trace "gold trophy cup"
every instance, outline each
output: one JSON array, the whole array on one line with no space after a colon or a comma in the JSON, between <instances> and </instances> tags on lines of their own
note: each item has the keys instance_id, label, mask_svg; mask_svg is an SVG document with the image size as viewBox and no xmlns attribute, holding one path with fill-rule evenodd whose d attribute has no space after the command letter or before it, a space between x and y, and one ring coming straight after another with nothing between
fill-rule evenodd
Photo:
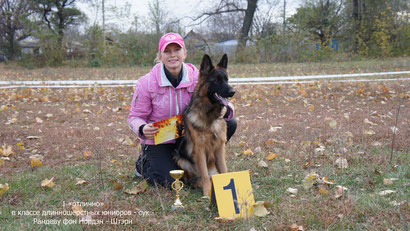
<instances>
[{"instance_id":1,"label":"gold trophy cup","mask_svg":"<svg viewBox=\"0 0 410 231\"><path fill-rule=\"evenodd\" d=\"M184 172L183 170L171 170L170 173L171 177L175 179L171 186L174 191L176 191L176 199L172 207L173 210L183 210L184 208L180 200L180 192L184 186L184 184L183 182L179 180L183 176Z\"/></svg>"}]
</instances>

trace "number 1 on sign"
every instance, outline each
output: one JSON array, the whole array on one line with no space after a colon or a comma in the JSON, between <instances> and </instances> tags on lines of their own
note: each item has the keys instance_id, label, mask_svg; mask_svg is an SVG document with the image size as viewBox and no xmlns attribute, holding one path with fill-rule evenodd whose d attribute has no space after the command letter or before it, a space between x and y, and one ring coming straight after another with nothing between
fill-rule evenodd
<instances>
[{"instance_id":1,"label":"number 1 on sign","mask_svg":"<svg viewBox=\"0 0 410 231\"><path fill-rule=\"evenodd\" d=\"M236 214L239 214L240 213L238 205L238 201L235 187L234 179L232 178L231 177L229 184L223 187L224 190L231 190L232 194L233 200L235 211Z\"/></svg>"},{"instance_id":2,"label":"number 1 on sign","mask_svg":"<svg viewBox=\"0 0 410 231\"><path fill-rule=\"evenodd\" d=\"M219 174L213 175L211 179L212 184L211 203L216 203L220 217L228 218L237 217L249 217L253 212L252 205L255 204L253 194L252 188L250 180L249 171L241 171L239 172L235 172Z\"/></svg>"}]
</instances>

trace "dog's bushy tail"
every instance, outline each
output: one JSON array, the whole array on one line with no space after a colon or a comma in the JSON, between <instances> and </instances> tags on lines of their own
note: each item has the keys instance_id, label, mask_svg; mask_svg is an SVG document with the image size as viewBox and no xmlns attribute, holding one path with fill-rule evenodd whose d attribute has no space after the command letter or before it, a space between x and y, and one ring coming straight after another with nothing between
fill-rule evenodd
<instances>
[{"instance_id":1,"label":"dog's bushy tail","mask_svg":"<svg viewBox=\"0 0 410 231\"><path fill-rule=\"evenodd\" d=\"M186 172L191 176L196 175L196 173L194 169L193 163L190 161L184 158L179 156L175 156L175 160L178 166Z\"/></svg>"}]
</instances>

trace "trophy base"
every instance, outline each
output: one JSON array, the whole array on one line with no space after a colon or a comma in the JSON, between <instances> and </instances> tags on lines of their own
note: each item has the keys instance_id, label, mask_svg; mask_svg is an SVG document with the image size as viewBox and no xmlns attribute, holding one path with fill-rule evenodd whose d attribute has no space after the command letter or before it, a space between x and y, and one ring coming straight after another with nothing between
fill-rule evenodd
<instances>
[{"instance_id":1,"label":"trophy base","mask_svg":"<svg viewBox=\"0 0 410 231\"><path fill-rule=\"evenodd\" d=\"M171 209L172 207L172 210L177 211L184 211L184 206L180 205L175 206L177 205L172 205Z\"/></svg>"}]
</instances>

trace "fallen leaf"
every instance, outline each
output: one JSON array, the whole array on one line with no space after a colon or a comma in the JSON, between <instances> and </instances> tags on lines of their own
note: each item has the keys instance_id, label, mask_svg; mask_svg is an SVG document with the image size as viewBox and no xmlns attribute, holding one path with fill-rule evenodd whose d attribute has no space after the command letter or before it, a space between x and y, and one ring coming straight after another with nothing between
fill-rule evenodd
<instances>
[{"instance_id":1,"label":"fallen leaf","mask_svg":"<svg viewBox=\"0 0 410 231\"><path fill-rule=\"evenodd\" d=\"M370 121L366 118L365 120L364 118L364 123L369 124L373 126L377 125L377 124Z\"/></svg>"},{"instance_id":2,"label":"fallen leaf","mask_svg":"<svg viewBox=\"0 0 410 231\"><path fill-rule=\"evenodd\" d=\"M126 137L124 143L125 144L129 146L131 146L135 145L132 139L128 137Z\"/></svg>"},{"instance_id":3,"label":"fallen leaf","mask_svg":"<svg viewBox=\"0 0 410 231\"><path fill-rule=\"evenodd\" d=\"M370 145L377 147L384 145L380 142L376 141L374 142Z\"/></svg>"},{"instance_id":4,"label":"fallen leaf","mask_svg":"<svg viewBox=\"0 0 410 231\"><path fill-rule=\"evenodd\" d=\"M374 174L379 175L380 175L384 172L382 172L377 169L375 169Z\"/></svg>"},{"instance_id":5,"label":"fallen leaf","mask_svg":"<svg viewBox=\"0 0 410 231\"><path fill-rule=\"evenodd\" d=\"M8 183L5 183L5 185L1 184L0 185L0 196L1 196L6 193L9 189L9 187Z\"/></svg>"},{"instance_id":6,"label":"fallen leaf","mask_svg":"<svg viewBox=\"0 0 410 231\"><path fill-rule=\"evenodd\" d=\"M278 155L274 153L269 153L267 157L265 159L269 161L274 159L278 157Z\"/></svg>"},{"instance_id":7,"label":"fallen leaf","mask_svg":"<svg viewBox=\"0 0 410 231\"><path fill-rule=\"evenodd\" d=\"M14 117L14 118L8 120L5 124L5 125L14 124L16 121L17 123L17 118Z\"/></svg>"},{"instance_id":8,"label":"fallen leaf","mask_svg":"<svg viewBox=\"0 0 410 231\"><path fill-rule=\"evenodd\" d=\"M343 169L348 168L348 163L346 159L344 158L338 158L335 163L336 163L337 167Z\"/></svg>"},{"instance_id":9,"label":"fallen leaf","mask_svg":"<svg viewBox=\"0 0 410 231\"><path fill-rule=\"evenodd\" d=\"M301 145L306 148L310 147L311 146L311 142L309 141L304 140L304 141L301 142Z\"/></svg>"},{"instance_id":10,"label":"fallen leaf","mask_svg":"<svg viewBox=\"0 0 410 231\"><path fill-rule=\"evenodd\" d=\"M265 141L265 145L274 145L275 144L275 140L270 139L270 140Z\"/></svg>"},{"instance_id":11,"label":"fallen leaf","mask_svg":"<svg viewBox=\"0 0 410 231\"><path fill-rule=\"evenodd\" d=\"M133 186L131 190L124 190L124 194L125 193L132 195L136 195L140 193L143 193L147 191L148 185L145 179L144 181L143 181L139 184L137 186Z\"/></svg>"},{"instance_id":12,"label":"fallen leaf","mask_svg":"<svg viewBox=\"0 0 410 231\"><path fill-rule=\"evenodd\" d=\"M42 162L42 161L44 157L42 155L36 154L37 155L30 156L30 160L32 168L33 167L39 167L43 165Z\"/></svg>"},{"instance_id":13,"label":"fallen leaf","mask_svg":"<svg viewBox=\"0 0 410 231\"><path fill-rule=\"evenodd\" d=\"M323 178L318 179L318 182L322 184L330 185L334 185L334 182L329 180L327 177L323 177Z\"/></svg>"},{"instance_id":14,"label":"fallen leaf","mask_svg":"<svg viewBox=\"0 0 410 231\"><path fill-rule=\"evenodd\" d=\"M12 150L12 146L7 146L9 145L4 144L0 150L0 155L7 157L13 154L15 153Z\"/></svg>"},{"instance_id":15,"label":"fallen leaf","mask_svg":"<svg viewBox=\"0 0 410 231\"><path fill-rule=\"evenodd\" d=\"M264 217L269 214L269 211L265 208L264 203L264 201L260 201L256 202L253 206L253 214L258 217Z\"/></svg>"},{"instance_id":16,"label":"fallen leaf","mask_svg":"<svg viewBox=\"0 0 410 231\"><path fill-rule=\"evenodd\" d=\"M264 201L264 207L267 208L272 208L272 206L273 206L271 201Z\"/></svg>"},{"instance_id":17,"label":"fallen leaf","mask_svg":"<svg viewBox=\"0 0 410 231\"><path fill-rule=\"evenodd\" d=\"M285 191L294 195L296 195L298 193L298 189L294 188L289 187L291 188L289 188Z\"/></svg>"},{"instance_id":18,"label":"fallen leaf","mask_svg":"<svg viewBox=\"0 0 410 231\"><path fill-rule=\"evenodd\" d=\"M345 194L343 193L348 190L347 188L340 185L338 185L337 187L336 185L335 197L336 199L341 197Z\"/></svg>"},{"instance_id":19,"label":"fallen leaf","mask_svg":"<svg viewBox=\"0 0 410 231\"><path fill-rule=\"evenodd\" d=\"M392 185L393 184L393 180L391 179L385 178L383 181L384 185Z\"/></svg>"},{"instance_id":20,"label":"fallen leaf","mask_svg":"<svg viewBox=\"0 0 410 231\"><path fill-rule=\"evenodd\" d=\"M3 111L8 110L8 106L6 105L2 105L0 108L0 112Z\"/></svg>"},{"instance_id":21,"label":"fallen leaf","mask_svg":"<svg viewBox=\"0 0 410 231\"><path fill-rule=\"evenodd\" d=\"M347 131L346 133L345 131L345 135L348 137L353 137L353 134L351 132Z\"/></svg>"},{"instance_id":22,"label":"fallen leaf","mask_svg":"<svg viewBox=\"0 0 410 231\"><path fill-rule=\"evenodd\" d=\"M372 130L366 130L365 129L364 134L369 135L373 135L376 133Z\"/></svg>"},{"instance_id":23,"label":"fallen leaf","mask_svg":"<svg viewBox=\"0 0 410 231\"><path fill-rule=\"evenodd\" d=\"M253 150L248 149L246 150L245 150L243 154L246 156L255 154L251 151Z\"/></svg>"},{"instance_id":24,"label":"fallen leaf","mask_svg":"<svg viewBox=\"0 0 410 231\"><path fill-rule=\"evenodd\" d=\"M303 226L300 226L296 224L292 224L290 227L290 231L304 231L304 230Z\"/></svg>"},{"instance_id":25,"label":"fallen leaf","mask_svg":"<svg viewBox=\"0 0 410 231\"><path fill-rule=\"evenodd\" d=\"M89 183L88 182L82 179L78 178L76 178L76 182L77 180L76 185L81 185Z\"/></svg>"},{"instance_id":26,"label":"fallen leaf","mask_svg":"<svg viewBox=\"0 0 410 231\"><path fill-rule=\"evenodd\" d=\"M75 216L80 216L84 214L85 213L81 205L76 203L72 206L72 209L74 213Z\"/></svg>"},{"instance_id":27,"label":"fallen leaf","mask_svg":"<svg viewBox=\"0 0 410 231\"><path fill-rule=\"evenodd\" d=\"M380 192L379 191L378 195L383 196L395 193L397 192L393 190L385 190Z\"/></svg>"},{"instance_id":28,"label":"fallen leaf","mask_svg":"<svg viewBox=\"0 0 410 231\"><path fill-rule=\"evenodd\" d=\"M123 187L124 186L120 183L116 181L115 181L113 185L114 190L118 191L122 189Z\"/></svg>"},{"instance_id":29,"label":"fallen leaf","mask_svg":"<svg viewBox=\"0 0 410 231\"><path fill-rule=\"evenodd\" d=\"M337 121L336 120L332 120L329 124L329 125L331 128L335 128L337 125Z\"/></svg>"},{"instance_id":30,"label":"fallen leaf","mask_svg":"<svg viewBox=\"0 0 410 231\"><path fill-rule=\"evenodd\" d=\"M345 119L349 120L350 118L349 113L344 113L344 115Z\"/></svg>"},{"instance_id":31,"label":"fallen leaf","mask_svg":"<svg viewBox=\"0 0 410 231\"><path fill-rule=\"evenodd\" d=\"M269 130L269 132L275 132L279 130L280 129L282 129L282 127L273 127L271 126Z\"/></svg>"},{"instance_id":32,"label":"fallen leaf","mask_svg":"<svg viewBox=\"0 0 410 231\"><path fill-rule=\"evenodd\" d=\"M83 157L86 158L88 158L92 156L92 152L90 151L86 151L83 153Z\"/></svg>"},{"instance_id":33,"label":"fallen leaf","mask_svg":"<svg viewBox=\"0 0 410 231\"><path fill-rule=\"evenodd\" d=\"M407 203L407 201L403 201L399 203L397 201L393 201L389 203L394 206L399 206L405 203Z\"/></svg>"},{"instance_id":34,"label":"fallen leaf","mask_svg":"<svg viewBox=\"0 0 410 231\"><path fill-rule=\"evenodd\" d=\"M315 173L310 173L312 174L307 175L302 182L304 189L307 189L305 190L312 188L314 184L315 184L318 177L319 176Z\"/></svg>"},{"instance_id":35,"label":"fallen leaf","mask_svg":"<svg viewBox=\"0 0 410 231\"><path fill-rule=\"evenodd\" d=\"M321 194L326 195L330 194L330 193L326 185L322 184L323 185L319 185L318 188L318 192Z\"/></svg>"},{"instance_id":36,"label":"fallen leaf","mask_svg":"<svg viewBox=\"0 0 410 231\"><path fill-rule=\"evenodd\" d=\"M28 136L27 139L38 139L41 137L37 136Z\"/></svg>"},{"instance_id":37,"label":"fallen leaf","mask_svg":"<svg viewBox=\"0 0 410 231\"><path fill-rule=\"evenodd\" d=\"M41 183L41 187L43 187L52 188L55 184L53 181L54 177L50 178L52 179L47 179L47 178L42 181Z\"/></svg>"},{"instance_id":38,"label":"fallen leaf","mask_svg":"<svg viewBox=\"0 0 410 231\"><path fill-rule=\"evenodd\" d=\"M261 160L258 164L259 167L266 168L268 167L267 163L265 161Z\"/></svg>"},{"instance_id":39,"label":"fallen leaf","mask_svg":"<svg viewBox=\"0 0 410 231\"><path fill-rule=\"evenodd\" d=\"M321 145L321 146L315 149L314 152L317 153L323 153L325 150L325 146Z\"/></svg>"},{"instance_id":40,"label":"fallen leaf","mask_svg":"<svg viewBox=\"0 0 410 231\"><path fill-rule=\"evenodd\" d=\"M23 142L19 142L18 144L17 142L17 145L20 150L24 150L25 148L24 147L24 143Z\"/></svg>"},{"instance_id":41,"label":"fallen leaf","mask_svg":"<svg viewBox=\"0 0 410 231\"><path fill-rule=\"evenodd\" d=\"M259 146L255 148L255 152L258 153L262 152L261 147L259 147Z\"/></svg>"}]
</instances>

